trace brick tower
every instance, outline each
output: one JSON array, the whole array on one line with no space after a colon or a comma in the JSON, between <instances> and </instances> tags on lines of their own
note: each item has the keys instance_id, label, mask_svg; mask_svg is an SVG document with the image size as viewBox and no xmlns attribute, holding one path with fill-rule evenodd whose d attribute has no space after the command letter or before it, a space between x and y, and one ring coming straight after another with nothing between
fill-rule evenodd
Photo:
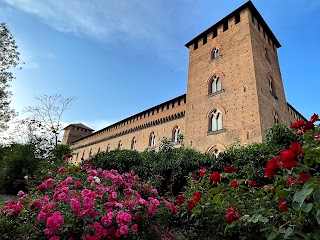
<instances>
[{"instance_id":1,"label":"brick tower","mask_svg":"<svg viewBox=\"0 0 320 240\"><path fill-rule=\"evenodd\" d=\"M75 123L77 124L71 124L64 128L64 133L62 141L62 144L68 145L74 141L78 140L91 134L94 130L80 123Z\"/></svg>"},{"instance_id":2,"label":"brick tower","mask_svg":"<svg viewBox=\"0 0 320 240\"><path fill-rule=\"evenodd\" d=\"M253 142L261 142L265 136L265 130L275 123L289 123L292 119L289 115L278 61L277 50L281 45L274 35L250 0L186 44L189 49L189 60L186 113L186 143L194 146L201 151L209 151L212 155L217 153L237 140L242 144Z\"/></svg>"}]
</instances>

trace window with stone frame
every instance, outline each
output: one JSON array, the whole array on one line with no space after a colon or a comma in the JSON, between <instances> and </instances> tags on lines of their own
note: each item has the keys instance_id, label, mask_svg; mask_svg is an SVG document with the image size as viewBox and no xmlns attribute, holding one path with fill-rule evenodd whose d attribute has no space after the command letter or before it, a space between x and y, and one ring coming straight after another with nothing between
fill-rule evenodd
<instances>
[{"instance_id":1,"label":"window with stone frame","mask_svg":"<svg viewBox=\"0 0 320 240\"><path fill-rule=\"evenodd\" d=\"M156 137L154 132L151 132L151 133L149 137L149 146L151 147L155 147L156 145Z\"/></svg>"},{"instance_id":2,"label":"window with stone frame","mask_svg":"<svg viewBox=\"0 0 320 240\"><path fill-rule=\"evenodd\" d=\"M133 137L132 141L131 142L131 150L136 150L137 148L137 142L136 137Z\"/></svg>"},{"instance_id":3,"label":"window with stone frame","mask_svg":"<svg viewBox=\"0 0 320 240\"><path fill-rule=\"evenodd\" d=\"M273 116L275 125L276 124L280 123L279 122L279 116L277 112L278 111L274 111L274 115Z\"/></svg>"},{"instance_id":4,"label":"window with stone frame","mask_svg":"<svg viewBox=\"0 0 320 240\"><path fill-rule=\"evenodd\" d=\"M121 151L122 147L122 142L121 139L118 143L118 149L120 149Z\"/></svg>"},{"instance_id":5,"label":"window with stone frame","mask_svg":"<svg viewBox=\"0 0 320 240\"><path fill-rule=\"evenodd\" d=\"M177 126L176 125L173 129L172 134L172 140L174 143L178 143L178 139L180 131L180 128Z\"/></svg>"},{"instance_id":6,"label":"window with stone frame","mask_svg":"<svg viewBox=\"0 0 320 240\"><path fill-rule=\"evenodd\" d=\"M269 87L269 91L273 97L274 96L277 100L277 98L275 90L274 81L270 74L268 74L268 81Z\"/></svg>"},{"instance_id":7,"label":"window with stone frame","mask_svg":"<svg viewBox=\"0 0 320 240\"><path fill-rule=\"evenodd\" d=\"M220 77L216 75L213 75L210 80L209 83L209 87L208 85L209 92L208 90L209 95L212 94L213 94L222 90L221 85L222 87L222 82Z\"/></svg>"},{"instance_id":8,"label":"window with stone frame","mask_svg":"<svg viewBox=\"0 0 320 240\"><path fill-rule=\"evenodd\" d=\"M216 109L215 109L210 113L209 118L209 131L216 131L221 130L223 129L222 120L222 113Z\"/></svg>"},{"instance_id":9,"label":"window with stone frame","mask_svg":"<svg viewBox=\"0 0 320 240\"><path fill-rule=\"evenodd\" d=\"M220 55L219 48L218 47L214 47L212 50L211 57L212 61L214 59L218 59Z\"/></svg>"}]
</instances>

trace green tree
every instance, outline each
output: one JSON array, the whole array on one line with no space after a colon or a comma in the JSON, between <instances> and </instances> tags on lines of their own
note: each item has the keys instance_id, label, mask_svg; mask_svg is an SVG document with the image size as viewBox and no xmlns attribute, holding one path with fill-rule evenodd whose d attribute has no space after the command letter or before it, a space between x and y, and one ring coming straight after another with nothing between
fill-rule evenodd
<instances>
[{"instance_id":1,"label":"green tree","mask_svg":"<svg viewBox=\"0 0 320 240\"><path fill-rule=\"evenodd\" d=\"M5 23L0 23L0 131L7 129L8 125L7 124L14 115L15 117L15 111L10 108L10 98L12 94L8 89L10 86L10 82L15 78L11 70L19 65L19 53L17 50L17 46L12 34L9 29Z\"/></svg>"}]
</instances>

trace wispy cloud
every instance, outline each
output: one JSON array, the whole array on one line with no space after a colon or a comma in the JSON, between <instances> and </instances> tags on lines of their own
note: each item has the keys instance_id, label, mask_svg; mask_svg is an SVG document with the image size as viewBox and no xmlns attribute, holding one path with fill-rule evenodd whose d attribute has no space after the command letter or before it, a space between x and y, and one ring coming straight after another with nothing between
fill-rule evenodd
<instances>
[{"instance_id":1,"label":"wispy cloud","mask_svg":"<svg viewBox=\"0 0 320 240\"><path fill-rule=\"evenodd\" d=\"M163 23L167 21L154 14L155 10L160 11L164 6L156 1L147 1L131 0L113 1L95 0L97 1L77 0L71 0L67 1L63 0L36 1L24 0L2 0L8 4L25 12L38 16L44 22L59 31L67 32L71 32L78 35L85 35L96 38L101 38L110 40L114 38L114 33L121 33L126 34L133 38L141 39L149 36L154 27L158 27L162 28Z\"/></svg>"},{"instance_id":2,"label":"wispy cloud","mask_svg":"<svg viewBox=\"0 0 320 240\"><path fill-rule=\"evenodd\" d=\"M120 0L108 0L110 1L100 0L91 1L83 0L51 0L43 1L21 0L0 0L12 7L33 15L38 17L42 21L53 28L59 31L87 37L102 42L107 46L108 43L128 42L137 48L143 49L143 46L152 46L155 54L164 58L170 62L174 61L175 56L181 53L183 49L180 44L174 45L173 29L175 13L174 7L162 1Z\"/></svg>"}]
</instances>

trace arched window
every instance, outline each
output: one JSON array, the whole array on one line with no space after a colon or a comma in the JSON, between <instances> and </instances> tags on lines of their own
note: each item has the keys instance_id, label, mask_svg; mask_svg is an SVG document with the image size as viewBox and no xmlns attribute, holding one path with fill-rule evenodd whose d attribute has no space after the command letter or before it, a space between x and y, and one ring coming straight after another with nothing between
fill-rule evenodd
<instances>
[{"instance_id":1,"label":"arched window","mask_svg":"<svg viewBox=\"0 0 320 240\"><path fill-rule=\"evenodd\" d=\"M154 147L156 146L156 137L154 132L152 132L149 137L149 146Z\"/></svg>"},{"instance_id":2,"label":"arched window","mask_svg":"<svg viewBox=\"0 0 320 240\"><path fill-rule=\"evenodd\" d=\"M269 86L269 90L272 95L274 95L274 85L273 80L271 76L268 76Z\"/></svg>"},{"instance_id":3,"label":"arched window","mask_svg":"<svg viewBox=\"0 0 320 240\"><path fill-rule=\"evenodd\" d=\"M222 128L222 116L221 112L215 109L211 112L209 120L209 131L214 131L221 130Z\"/></svg>"},{"instance_id":4,"label":"arched window","mask_svg":"<svg viewBox=\"0 0 320 240\"><path fill-rule=\"evenodd\" d=\"M274 116L274 123L277 124L279 123L279 116L277 112L275 110L274 114L273 118Z\"/></svg>"},{"instance_id":5,"label":"arched window","mask_svg":"<svg viewBox=\"0 0 320 240\"><path fill-rule=\"evenodd\" d=\"M176 125L173 129L172 134L172 141L176 143L178 143L178 137L180 132L180 128L177 126Z\"/></svg>"},{"instance_id":6,"label":"arched window","mask_svg":"<svg viewBox=\"0 0 320 240\"><path fill-rule=\"evenodd\" d=\"M109 152L110 150L110 144L107 144L106 151Z\"/></svg>"},{"instance_id":7,"label":"arched window","mask_svg":"<svg viewBox=\"0 0 320 240\"><path fill-rule=\"evenodd\" d=\"M120 149L121 151L122 147L122 142L121 139L118 143L118 149Z\"/></svg>"},{"instance_id":8,"label":"arched window","mask_svg":"<svg viewBox=\"0 0 320 240\"><path fill-rule=\"evenodd\" d=\"M212 54L211 59L215 59L219 58L219 48L215 47L214 47L212 51Z\"/></svg>"},{"instance_id":9,"label":"arched window","mask_svg":"<svg viewBox=\"0 0 320 240\"><path fill-rule=\"evenodd\" d=\"M224 145L217 143L213 145L206 151L212 156L218 157L218 155L226 149Z\"/></svg>"},{"instance_id":10,"label":"arched window","mask_svg":"<svg viewBox=\"0 0 320 240\"><path fill-rule=\"evenodd\" d=\"M133 137L131 144L131 150L136 150L136 146L137 142L135 137Z\"/></svg>"},{"instance_id":11,"label":"arched window","mask_svg":"<svg viewBox=\"0 0 320 240\"><path fill-rule=\"evenodd\" d=\"M221 80L219 76L213 75L210 80L209 83L209 94L215 93L216 92L221 91Z\"/></svg>"}]
</instances>

